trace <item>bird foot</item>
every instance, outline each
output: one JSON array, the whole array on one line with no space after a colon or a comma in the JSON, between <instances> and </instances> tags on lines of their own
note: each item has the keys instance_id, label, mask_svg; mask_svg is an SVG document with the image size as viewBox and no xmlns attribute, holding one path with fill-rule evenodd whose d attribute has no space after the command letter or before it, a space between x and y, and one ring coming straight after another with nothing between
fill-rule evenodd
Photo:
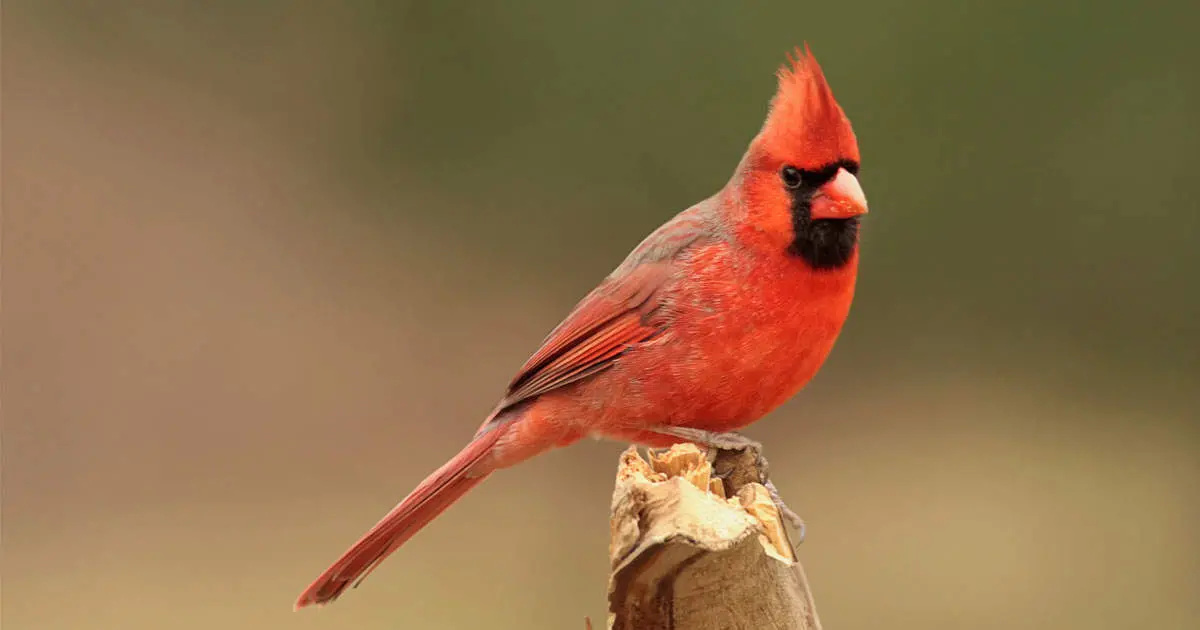
<instances>
[{"instance_id":1,"label":"bird foot","mask_svg":"<svg viewBox=\"0 0 1200 630\"><path fill-rule=\"evenodd\" d=\"M768 476L769 464L762 452L763 448L762 444L735 432L715 432L685 427L664 426L655 428L651 432L670 437L677 438L700 445L712 448L753 453L756 459L756 465L760 475L760 481L766 488L781 515L793 524L798 533L797 544L803 543L806 532L806 524L800 516L786 505L775 486Z\"/></svg>"}]
</instances>

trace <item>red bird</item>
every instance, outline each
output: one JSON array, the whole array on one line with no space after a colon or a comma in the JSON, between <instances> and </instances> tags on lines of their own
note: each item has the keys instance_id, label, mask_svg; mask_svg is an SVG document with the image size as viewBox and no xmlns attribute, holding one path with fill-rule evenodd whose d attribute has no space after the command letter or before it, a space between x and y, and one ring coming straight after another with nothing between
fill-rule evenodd
<instances>
[{"instance_id":1,"label":"red bird","mask_svg":"<svg viewBox=\"0 0 1200 630\"><path fill-rule=\"evenodd\" d=\"M807 46L778 71L778 85L765 123L726 184L718 193L682 212L653 232L555 328L512 380L499 403L462 452L431 474L300 595L295 607L329 603L491 473L590 436L661 447L683 440L720 445L753 443L732 431L748 426L793 396L815 375L832 348L850 309L857 275L859 223L868 206L856 176L860 160L855 134Z\"/></svg>"}]
</instances>

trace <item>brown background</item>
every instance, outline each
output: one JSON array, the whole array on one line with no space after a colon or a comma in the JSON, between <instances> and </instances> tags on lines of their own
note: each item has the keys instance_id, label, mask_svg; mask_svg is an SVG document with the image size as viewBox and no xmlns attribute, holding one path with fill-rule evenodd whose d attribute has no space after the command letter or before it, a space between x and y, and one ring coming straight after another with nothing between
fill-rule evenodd
<instances>
[{"instance_id":1,"label":"brown background","mask_svg":"<svg viewBox=\"0 0 1200 630\"><path fill-rule=\"evenodd\" d=\"M811 525L801 552L829 628L1193 628L1200 625L1200 392L1200 248L1196 248L1200 90L1190 38L1196 3L884 2L709 6L690 3L533 3L43 2L6 0L3 17L3 620L6 630L252 628L581 628L584 614L603 621L608 501L618 444L584 443L495 476L397 554L362 587L329 609L292 614L292 599L344 547L467 439L515 369L572 304L656 224L722 185L760 121L785 50L808 39L861 137L869 215L858 301L839 347L809 390L749 431L768 444L778 485Z\"/></svg>"}]
</instances>

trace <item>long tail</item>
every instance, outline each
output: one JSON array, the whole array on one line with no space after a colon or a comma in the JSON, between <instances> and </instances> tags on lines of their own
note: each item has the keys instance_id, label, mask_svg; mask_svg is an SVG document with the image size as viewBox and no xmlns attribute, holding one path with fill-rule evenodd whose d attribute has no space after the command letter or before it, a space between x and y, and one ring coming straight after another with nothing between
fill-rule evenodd
<instances>
[{"instance_id":1,"label":"long tail","mask_svg":"<svg viewBox=\"0 0 1200 630\"><path fill-rule=\"evenodd\" d=\"M383 560L486 477L488 473L468 475L473 465L491 450L499 437L500 431L489 431L478 436L453 458L429 476L350 548L300 595L295 604L296 610L312 604L323 605L333 601L347 588L360 582Z\"/></svg>"}]
</instances>

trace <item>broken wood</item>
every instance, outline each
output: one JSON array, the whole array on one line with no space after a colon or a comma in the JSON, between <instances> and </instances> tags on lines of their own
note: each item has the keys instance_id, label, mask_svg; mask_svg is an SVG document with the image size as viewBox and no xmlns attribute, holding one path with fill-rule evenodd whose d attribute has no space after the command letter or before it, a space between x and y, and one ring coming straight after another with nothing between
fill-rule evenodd
<instances>
[{"instance_id":1,"label":"broken wood","mask_svg":"<svg viewBox=\"0 0 1200 630\"><path fill-rule=\"evenodd\" d=\"M609 630L817 630L821 627L805 575L795 556L785 523L762 481L753 452L718 450L710 455L693 444L679 444L664 452L651 453L647 461L632 446L621 455L611 511L609 602Z\"/></svg>"}]
</instances>

